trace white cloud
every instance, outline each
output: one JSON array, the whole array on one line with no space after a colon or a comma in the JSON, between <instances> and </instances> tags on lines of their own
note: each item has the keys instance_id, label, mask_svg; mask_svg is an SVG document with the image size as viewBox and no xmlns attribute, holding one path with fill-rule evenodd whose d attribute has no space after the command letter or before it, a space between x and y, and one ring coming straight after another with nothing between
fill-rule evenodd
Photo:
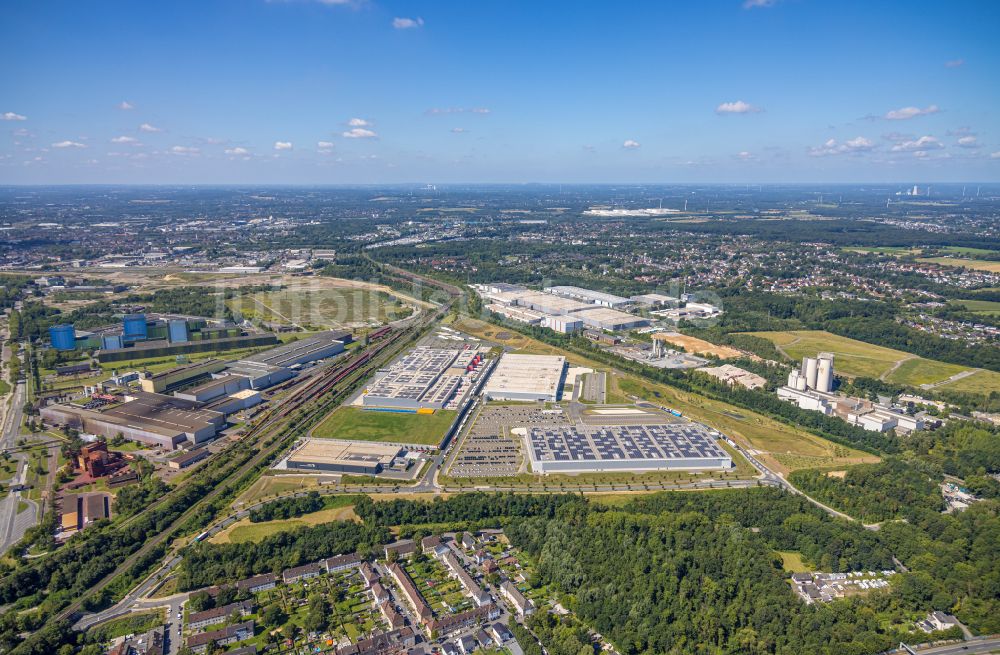
<instances>
[{"instance_id":1,"label":"white cloud","mask_svg":"<svg viewBox=\"0 0 1000 655\"><path fill-rule=\"evenodd\" d=\"M405 29L412 29L424 26L424 20L419 17L415 19L404 17L397 17L393 19L392 26L396 29L400 30Z\"/></svg>"},{"instance_id":2,"label":"white cloud","mask_svg":"<svg viewBox=\"0 0 1000 655\"><path fill-rule=\"evenodd\" d=\"M331 154L335 146L334 142L326 141L318 141L316 145L319 153L324 154Z\"/></svg>"},{"instance_id":3,"label":"white cloud","mask_svg":"<svg viewBox=\"0 0 1000 655\"><path fill-rule=\"evenodd\" d=\"M846 154L857 154L873 150L876 146L872 141L862 136L859 136L841 143L832 138L826 141L822 146L810 148L807 153L811 156L818 157Z\"/></svg>"},{"instance_id":4,"label":"white cloud","mask_svg":"<svg viewBox=\"0 0 1000 655\"><path fill-rule=\"evenodd\" d=\"M930 105L923 109L911 106L905 107L887 112L883 117L888 120L906 120L921 116L938 113L941 110L935 105Z\"/></svg>"},{"instance_id":5,"label":"white cloud","mask_svg":"<svg viewBox=\"0 0 1000 655\"><path fill-rule=\"evenodd\" d=\"M959 58L959 59L952 60L946 61L944 65L949 68L954 68L961 67L965 63L964 59Z\"/></svg>"},{"instance_id":6,"label":"white cloud","mask_svg":"<svg viewBox=\"0 0 1000 655\"><path fill-rule=\"evenodd\" d=\"M134 105L127 101L123 101L117 105L118 109L123 110L130 110L134 109Z\"/></svg>"},{"instance_id":7,"label":"white cloud","mask_svg":"<svg viewBox=\"0 0 1000 655\"><path fill-rule=\"evenodd\" d=\"M628 149L637 149L642 145L637 141L632 139L624 140L622 147Z\"/></svg>"},{"instance_id":8,"label":"white cloud","mask_svg":"<svg viewBox=\"0 0 1000 655\"><path fill-rule=\"evenodd\" d=\"M764 8L771 7L775 5L777 0L744 0L742 7L745 9Z\"/></svg>"},{"instance_id":9,"label":"white cloud","mask_svg":"<svg viewBox=\"0 0 1000 655\"><path fill-rule=\"evenodd\" d=\"M31 131L25 128L18 128L20 129L13 130L12 133L13 136L23 138L32 137L35 135Z\"/></svg>"},{"instance_id":10,"label":"white cloud","mask_svg":"<svg viewBox=\"0 0 1000 655\"><path fill-rule=\"evenodd\" d=\"M224 149L224 154L232 156L246 156L250 154L249 150L245 148L241 147L235 147L231 148Z\"/></svg>"},{"instance_id":11,"label":"white cloud","mask_svg":"<svg viewBox=\"0 0 1000 655\"><path fill-rule=\"evenodd\" d=\"M282 141L276 141L273 147L275 151L292 150L294 145L290 142Z\"/></svg>"},{"instance_id":12,"label":"white cloud","mask_svg":"<svg viewBox=\"0 0 1000 655\"><path fill-rule=\"evenodd\" d=\"M740 114L757 113L763 110L741 100L739 100L732 102L725 102L719 105L715 110L717 114Z\"/></svg>"},{"instance_id":13,"label":"white cloud","mask_svg":"<svg viewBox=\"0 0 1000 655\"><path fill-rule=\"evenodd\" d=\"M1000 159L1000 151L995 152L991 153L990 158L993 159Z\"/></svg>"},{"instance_id":14,"label":"white cloud","mask_svg":"<svg viewBox=\"0 0 1000 655\"><path fill-rule=\"evenodd\" d=\"M199 148L194 147L182 146L177 145L170 148L170 152L174 154L181 155L197 155L201 152Z\"/></svg>"},{"instance_id":15,"label":"white cloud","mask_svg":"<svg viewBox=\"0 0 1000 655\"><path fill-rule=\"evenodd\" d=\"M68 140L57 142L52 144L52 148L63 149L67 149L71 148L80 149L88 147L85 144Z\"/></svg>"},{"instance_id":16,"label":"white cloud","mask_svg":"<svg viewBox=\"0 0 1000 655\"><path fill-rule=\"evenodd\" d=\"M895 145L890 149L894 152L901 152L924 151L932 149L940 149L944 147L942 143L936 138L932 136L922 136L915 140L904 141Z\"/></svg>"},{"instance_id":17,"label":"white cloud","mask_svg":"<svg viewBox=\"0 0 1000 655\"><path fill-rule=\"evenodd\" d=\"M342 136L346 138L360 139L377 137L377 133L371 130L359 127L357 127L350 130L343 132Z\"/></svg>"},{"instance_id":18,"label":"white cloud","mask_svg":"<svg viewBox=\"0 0 1000 655\"><path fill-rule=\"evenodd\" d=\"M744 161L748 161L756 159L756 158L751 152L747 151L742 151L736 154L736 158Z\"/></svg>"},{"instance_id":19,"label":"white cloud","mask_svg":"<svg viewBox=\"0 0 1000 655\"><path fill-rule=\"evenodd\" d=\"M9 121L23 121L27 120L27 117L13 112L5 112L0 117L2 120Z\"/></svg>"},{"instance_id":20,"label":"white cloud","mask_svg":"<svg viewBox=\"0 0 1000 655\"><path fill-rule=\"evenodd\" d=\"M367 127L372 126L370 122L364 119L360 118L351 118L347 123L348 126L353 127Z\"/></svg>"},{"instance_id":21,"label":"white cloud","mask_svg":"<svg viewBox=\"0 0 1000 655\"><path fill-rule=\"evenodd\" d=\"M964 136L959 138L957 143L960 147L967 148L975 148L979 147L977 139L975 136Z\"/></svg>"},{"instance_id":22,"label":"white cloud","mask_svg":"<svg viewBox=\"0 0 1000 655\"><path fill-rule=\"evenodd\" d=\"M451 133L459 134L468 132L468 130L464 128L460 127L455 127L451 129Z\"/></svg>"},{"instance_id":23,"label":"white cloud","mask_svg":"<svg viewBox=\"0 0 1000 655\"><path fill-rule=\"evenodd\" d=\"M139 126L139 131L149 133L155 133L162 132L163 130L148 123L144 123Z\"/></svg>"},{"instance_id":24,"label":"white cloud","mask_svg":"<svg viewBox=\"0 0 1000 655\"><path fill-rule=\"evenodd\" d=\"M118 144L131 144L138 145L139 143L138 139L128 136L119 136L111 139L110 142Z\"/></svg>"}]
</instances>

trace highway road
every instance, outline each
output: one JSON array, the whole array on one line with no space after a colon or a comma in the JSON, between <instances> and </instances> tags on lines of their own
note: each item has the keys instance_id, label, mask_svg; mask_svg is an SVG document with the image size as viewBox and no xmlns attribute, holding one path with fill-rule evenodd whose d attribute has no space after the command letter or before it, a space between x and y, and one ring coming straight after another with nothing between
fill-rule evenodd
<instances>
[{"instance_id":1,"label":"highway road","mask_svg":"<svg viewBox=\"0 0 1000 655\"><path fill-rule=\"evenodd\" d=\"M0 553L6 553L9 548L20 540L28 529L37 523L39 506L34 501L27 499L22 491L11 491L0 503ZM0 450L8 451L17 468L15 474L11 480L11 487L26 482L29 456L17 449L16 444L21 424L26 391L25 383L21 380L14 389L5 414L0 439ZM26 503L29 507L22 512L17 511L21 502Z\"/></svg>"},{"instance_id":2,"label":"highway road","mask_svg":"<svg viewBox=\"0 0 1000 655\"><path fill-rule=\"evenodd\" d=\"M940 646L909 646L912 651L921 655L952 655L975 654L1000 653L1000 637L974 638L964 642ZM906 650L901 650L897 653L906 653Z\"/></svg>"}]
</instances>

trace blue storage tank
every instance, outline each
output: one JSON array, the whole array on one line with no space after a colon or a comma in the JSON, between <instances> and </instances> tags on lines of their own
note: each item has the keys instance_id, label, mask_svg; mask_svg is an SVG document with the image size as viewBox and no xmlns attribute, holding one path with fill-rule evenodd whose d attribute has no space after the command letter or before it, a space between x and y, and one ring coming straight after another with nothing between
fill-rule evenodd
<instances>
[{"instance_id":1,"label":"blue storage tank","mask_svg":"<svg viewBox=\"0 0 1000 655\"><path fill-rule=\"evenodd\" d=\"M144 339L148 337L146 317L145 314L130 314L124 316L124 333L123 335L126 340L133 339Z\"/></svg>"},{"instance_id":2,"label":"blue storage tank","mask_svg":"<svg viewBox=\"0 0 1000 655\"><path fill-rule=\"evenodd\" d=\"M76 349L76 340L75 329L72 324L61 324L49 328L50 339L52 347L58 350L65 351L71 351Z\"/></svg>"},{"instance_id":3,"label":"blue storage tank","mask_svg":"<svg viewBox=\"0 0 1000 655\"><path fill-rule=\"evenodd\" d=\"M168 338L171 343L184 343L189 341L189 336L188 332L187 321L183 319L175 319L168 322Z\"/></svg>"}]
</instances>

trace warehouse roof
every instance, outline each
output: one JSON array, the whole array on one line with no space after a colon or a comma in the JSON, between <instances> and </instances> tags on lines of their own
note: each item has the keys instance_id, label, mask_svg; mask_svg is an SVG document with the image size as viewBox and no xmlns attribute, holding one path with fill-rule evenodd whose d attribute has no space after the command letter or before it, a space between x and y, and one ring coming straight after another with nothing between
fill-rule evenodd
<instances>
[{"instance_id":1,"label":"warehouse roof","mask_svg":"<svg viewBox=\"0 0 1000 655\"><path fill-rule=\"evenodd\" d=\"M304 461L322 464L338 464L381 463L387 466L400 452L400 447L373 443L366 443L342 441L326 439L309 439L289 456L289 460L300 462Z\"/></svg>"},{"instance_id":2,"label":"warehouse roof","mask_svg":"<svg viewBox=\"0 0 1000 655\"><path fill-rule=\"evenodd\" d=\"M487 396L500 396L511 393L557 395L565 366L566 360L564 356L553 356L506 353L501 358L487 382L484 392Z\"/></svg>"}]
</instances>

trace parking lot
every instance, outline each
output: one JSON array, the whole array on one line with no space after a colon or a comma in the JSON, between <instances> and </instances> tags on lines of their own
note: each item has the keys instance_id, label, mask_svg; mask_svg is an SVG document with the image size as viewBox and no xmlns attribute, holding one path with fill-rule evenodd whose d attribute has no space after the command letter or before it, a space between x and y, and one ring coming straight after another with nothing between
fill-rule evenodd
<instances>
[{"instance_id":1,"label":"parking lot","mask_svg":"<svg viewBox=\"0 0 1000 655\"><path fill-rule=\"evenodd\" d=\"M488 404L481 406L461 444L460 448L448 472L451 477L509 477L524 471L522 439L510 433L510 428L528 425L559 425L567 423L567 415L559 408L546 409L542 403L512 405Z\"/></svg>"}]
</instances>

